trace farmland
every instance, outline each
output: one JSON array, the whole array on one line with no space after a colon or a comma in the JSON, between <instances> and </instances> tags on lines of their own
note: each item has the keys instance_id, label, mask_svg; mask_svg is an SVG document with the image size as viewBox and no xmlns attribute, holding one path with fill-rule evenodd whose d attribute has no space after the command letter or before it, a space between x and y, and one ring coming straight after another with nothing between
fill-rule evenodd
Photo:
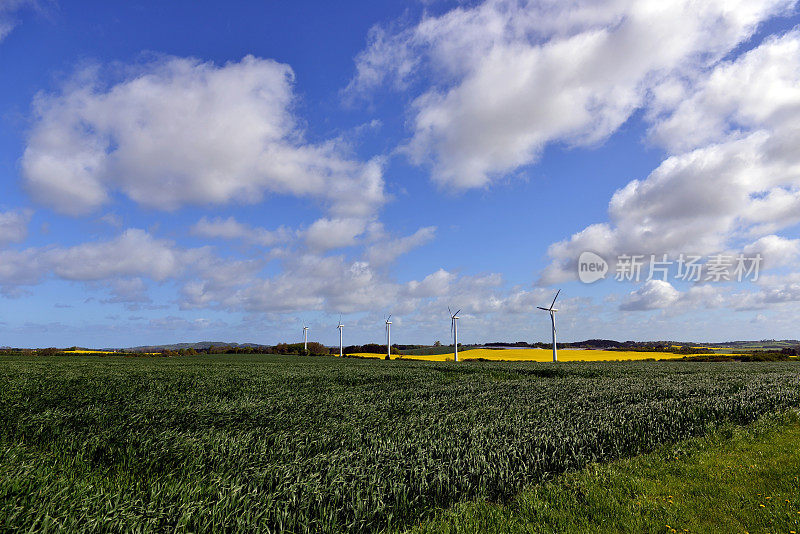
<instances>
[{"instance_id":1,"label":"farmland","mask_svg":"<svg viewBox=\"0 0 800 534\"><path fill-rule=\"evenodd\" d=\"M712 426L724 423L745 424L762 416L800 405L800 366L796 363L730 363L640 362L543 364L532 362L437 362L243 355L163 358L75 355L71 356L0 356L0 530L55 529L174 531L271 529L298 532L364 532L415 525L459 501L485 499L504 503L530 484L594 462L635 455L676 440L705 433Z\"/></svg>"}]
</instances>

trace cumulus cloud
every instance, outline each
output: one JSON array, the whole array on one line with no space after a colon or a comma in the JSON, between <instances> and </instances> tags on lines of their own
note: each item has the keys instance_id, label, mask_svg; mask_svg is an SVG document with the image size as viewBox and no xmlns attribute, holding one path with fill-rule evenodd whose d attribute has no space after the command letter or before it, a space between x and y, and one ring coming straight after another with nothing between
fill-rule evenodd
<instances>
[{"instance_id":1,"label":"cumulus cloud","mask_svg":"<svg viewBox=\"0 0 800 534\"><path fill-rule=\"evenodd\" d=\"M22 286L30 286L40 282L48 266L38 249L25 249L21 251L0 249L0 292L8 296L19 296L22 292Z\"/></svg>"},{"instance_id":2,"label":"cumulus cloud","mask_svg":"<svg viewBox=\"0 0 800 534\"><path fill-rule=\"evenodd\" d=\"M774 235L769 235L763 237L752 243L744 247L744 253L752 258L759 253L765 260L764 268L770 268L796 264L800 254L800 239L789 239Z\"/></svg>"},{"instance_id":3,"label":"cumulus cloud","mask_svg":"<svg viewBox=\"0 0 800 534\"><path fill-rule=\"evenodd\" d=\"M255 245L267 247L289 240L292 235L291 231L282 226L272 231L262 228L253 227L238 221L232 215L226 219L219 217L211 219L203 216L191 229L191 234L214 239L239 240Z\"/></svg>"},{"instance_id":4,"label":"cumulus cloud","mask_svg":"<svg viewBox=\"0 0 800 534\"><path fill-rule=\"evenodd\" d=\"M759 310L784 306L783 310L789 311L784 307L789 304L794 307L796 302L800 302L800 273L796 272L769 274L760 277L756 284L756 291L740 291L731 294L728 304L731 308L741 311Z\"/></svg>"},{"instance_id":5,"label":"cumulus cloud","mask_svg":"<svg viewBox=\"0 0 800 534\"><path fill-rule=\"evenodd\" d=\"M313 250L320 251L351 246L356 245L356 238L361 235L365 231L367 224L366 219L349 217L350 218L323 218L316 221L305 231L305 239L308 246Z\"/></svg>"},{"instance_id":6,"label":"cumulus cloud","mask_svg":"<svg viewBox=\"0 0 800 534\"><path fill-rule=\"evenodd\" d=\"M168 57L137 68L128 69L116 83L104 84L100 69L85 70L64 86L59 94L39 94L34 101L35 119L21 163L26 186L38 200L65 214L85 214L109 202L113 193L120 192L139 204L168 211L190 204L254 203L268 194L283 194L316 199L337 216L367 216L385 200L380 159L364 162L349 158L333 141L315 144L305 141L303 131L294 114L293 72L289 66L249 55L242 60L219 66L189 58Z\"/></svg>"},{"instance_id":7,"label":"cumulus cloud","mask_svg":"<svg viewBox=\"0 0 800 534\"><path fill-rule=\"evenodd\" d=\"M211 237L239 238L253 240L255 235L263 235L265 243L271 244L288 241L292 236L301 237L310 253L316 254L335 249L358 246L363 246L363 260L372 266L383 266L394 262L397 258L435 238L435 227L422 227L413 234L402 237L393 237L384 227L382 223L362 217L324 217L315 221L304 230L292 232L284 228L264 234L264 230L250 228L232 219L208 221L204 217L193 229L193 234Z\"/></svg>"},{"instance_id":8,"label":"cumulus cloud","mask_svg":"<svg viewBox=\"0 0 800 534\"><path fill-rule=\"evenodd\" d=\"M694 285L683 291L679 291L669 283L661 280L649 280L622 298L618 309L625 311L644 311L661 309L674 316L701 310L747 311L781 307L788 311L786 307L800 301L800 273L791 273L778 275L769 275L762 277L753 285L745 286L734 284L723 284L709 283Z\"/></svg>"},{"instance_id":9,"label":"cumulus cloud","mask_svg":"<svg viewBox=\"0 0 800 534\"><path fill-rule=\"evenodd\" d=\"M451 284L455 281L456 275L443 269L440 269L435 272L428 275L420 281L413 280L407 283L407 290L409 295L417 297L444 296L449 292Z\"/></svg>"},{"instance_id":10,"label":"cumulus cloud","mask_svg":"<svg viewBox=\"0 0 800 534\"><path fill-rule=\"evenodd\" d=\"M770 37L756 49L737 58L720 63L707 75L697 80L693 85L684 87L679 93L680 101L675 107L666 106L666 112L659 116L659 107L655 106L655 123L650 132L653 139L674 153L689 151L696 148L724 141L737 132L766 128L773 130L782 128L795 119L800 109L800 88L797 84L800 49L800 32L795 30L784 35Z\"/></svg>"},{"instance_id":11,"label":"cumulus cloud","mask_svg":"<svg viewBox=\"0 0 800 534\"><path fill-rule=\"evenodd\" d=\"M43 259L51 266L54 273L63 279L80 281L101 280L118 276L144 276L159 281L175 276L190 262L197 256L197 252L178 251L171 242L154 238L145 231L137 229L129 229L118 237L109 241L94 243L86 243L67 248L55 248L43 252Z\"/></svg>"},{"instance_id":12,"label":"cumulus cloud","mask_svg":"<svg viewBox=\"0 0 800 534\"><path fill-rule=\"evenodd\" d=\"M401 306L414 300L435 297L441 293L432 281L440 275L407 285L394 280L386 270L378 271L366 261L348 259L342 255L324 256L321 251L301 250L281 256L279 260L266 258L246 259L218 256L211 247L185 248L169 240L157 238L142 229L128 229L112 239L83 243L69 247L32 247L20 250L0 249L0 291L9 296L18 296L25 288L51 278L84 283L87 288L107 291L110 295L99 302L124 304L133 309L150 305L149 287L153 282L173 284L181 288L178 303L182 309L215 308L238 312L279 313L315 310L345 313L367 311L395 304ZM236 224L227 225L223 219L220 225L211 224L210 228L229 228L228 236L251 238L252 228ZM276 274L268 274L263 270L270 261L281 262ZM490 279L495 287L501 279L492 276L470 283L478 288ZM397 249L412 246L401 239Z\"/></svg>"},{"instance_id":13,"label":"cumulus cloud","mask_svg":"<svg viewBox=\"0 0 800 534\"><path fill-rule=\"evenodd\" d=\"M552 300L552 291L539 288L508 287L500 273L463 275L439 269L418 280L400 282L384 269L377 268L365 261L349 259L344 255L323 255L319 253L305 252L280 259L281 267L277 274L265 275L260 262L241 262L210 256L194 263L191 277L181 288L181 304L186 309L209 308L256 313L291 313L309 311L344 313L374 312L381 310L414 317L409 319L415 323L438 317L450 306L462 307L464 314L517 315L528 314L538 305Z\"/></svg>"},{"instance_id":14,"label":"cumulus cloud","mask_svg":"<svg viewBox=\"0 0 800 534\"><path fill-rule=\"evenodd\" d=\"M32 210L11 210L13 211L0 212L0 245L8 243L23 241L27 237L28 229L28 225L32 216Z\"/></svg>"},{"instance_id":15,"label":"cumulus cloud","mask_svg":"<svg viewBox=\"0 0 800 534\"><path fill-rule=\"evenodd\" d=\"M151 300L148 294L148 288L146 283L141 278L135 277L133 278L122 278L112 280L107 284L111 294L109 298L102 300L103 303L122 303L127 305L128 309L137 309L143 304L149 304Z\"/></svg>"},{"instance_id":16,"label":"cumulus cloud","mask_svg":"<svg viewBox=\"0 0 800 534\"><path fill-rule=\"evenodd\" d=\"M671 284L662 280L649 280L639 288L629 294L626 300L620 305L620 309L626 311L639 311L666 308L679 300L681 294Z\"/></svg>"},{"instance_id":17,"label":"cumulus cloud","mask_svg":"<svg viewBox=\"0 0 800 534\"><path fill-rule=\"evenodd\" d=\"M382 307L389 303L397 291L397 285L374 272L366 262L348 261L342 256L321 256L314 254L302 254L285 258L281 274L266 278L254 275L235 278L231 287L207 279L208 274L218 272L216 267L201 272L198 278L182 289L186 307L217 306L225 309L258 312L279 312L326 309L346 313Z\"/></svg>"},{"instance_id":18,"label":"cumulus cloud","mask_svg":"<svg viewBox=\"0 0 800 534\"><path fill-rule=\"evenodd\" d=\"M365 256L368 262L372 265L384 265L392 263L399 257L433 240L435 236L436 227L422 227L414 233L408 236L397 238L392 238L382 231L377 232L372 238L377 241L369 246L365 252Z\"/></svg>"},{"instance_id":19,"label":"cumulus cloud","mask_svg":"<svg viewBox=\"0 0 800 534\"><path fill-rule=\"evenodd\" d=\"M194 266L209 255L208 249L183 249L168 240L157 239L141 229L130 229L110 240L84 243L70 247L33 247L20 250L0 250L0 290L10 295L19 291L20 287L38 284L45 278L51 276L65 280L83 282L112 282L112 292L130 295L138 277L160 282L176 278L186 271L187 266ZM131 279L126 282L120 282L124 279Z\"/></svg>"},{"instance_id":20,"label":"cumulus cloud","mask_svg":"<svg viewBox=\"0 0 800 534\"><path fill-rule=\"evenodd\" d=\"M760 22L790 9L794 0L737 1L717 0L708 2L643 0L591 2L529 2L521 0L488 0L475 6L460 6L440 16L427 15L416 25L393 31L375 27L370 33L368 46L356 59L357 74L348 88L350 92L362 92L386 82L402 88L419 81L424 91L413 103L412 136L406 148L414 163L430 162L436 182L463 188L484 186L494 178L534 161L547 143L590 144L603 140L619 128L635 111L646 105L651 91L658 89L664 101L669 82L690 77L718 61L752 34Z\"/></svg>"},{"instance_id":21,"label":"cumulus cloud","mask_svg":"<svg viewBox=\"0 0 800 534\"><path fill-rule=\"evenodd\" d=\"M770 39L735 60L720 65L709 74L708 81L698 81L694 93L689 90L687 107L680 107L671 115L662 117L654 129L662 139L688 137L701 125L712 125L713 136L703 134L690 144L712 142L666 158L646 179L632 181L614 194L609 204L609 222L592 225L567 240L553 244L548 252L553 262L543 271L542 281L550 283L575 277L575 260L583 250L593 250L610 259L622 254L710 254L738 247L737 243L757 240L744 250L765 253L765 265L779 265L793 252L795 244L771 233L800 222L797 210L800 199L800 157L795 149L800 138L800 53L800 32L791 32L781 37ZM773 101L761 99L763 110L757 111L757 97L749 90L750 81L769 78L771 90L781 96ZM697 102L724 101L726 105L714 106Z\"/></svg>"}]
</instances>

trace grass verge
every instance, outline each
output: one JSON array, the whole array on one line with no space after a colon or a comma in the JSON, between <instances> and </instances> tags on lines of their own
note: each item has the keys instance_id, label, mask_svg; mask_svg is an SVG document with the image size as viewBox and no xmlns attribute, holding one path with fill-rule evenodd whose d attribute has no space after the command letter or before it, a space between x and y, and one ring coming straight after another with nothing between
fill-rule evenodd
<instances>
[{"instance_id":1,"label":"grass verge","mask_svg":"<svg viewBox=\"0 0 800 534\"><path fill-rule=\"evenodd\" d=\"M529 488L505 506L477 501L457 505L411 531L417 533L497 532L502 533L569 532L692 533L792 533L800 531L800 417L794 412L777 416L770 416L744 427L726 426L705 436L663 447L650 454L590 467Z\"/></svg>"}]
</instances>

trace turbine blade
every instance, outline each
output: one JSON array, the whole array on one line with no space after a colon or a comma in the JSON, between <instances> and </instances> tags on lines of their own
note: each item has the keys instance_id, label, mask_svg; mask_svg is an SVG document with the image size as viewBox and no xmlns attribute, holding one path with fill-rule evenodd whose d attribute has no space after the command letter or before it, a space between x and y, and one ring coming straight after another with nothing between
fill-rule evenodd
<instances>
[{"instance_id":1,"label":"turbine blade","mask_svg":"<svg viewBox=\"0 0 800 534\"><path fill-rule=\"evenodd\" d=\"M451 309L448 305L448 313L452 318L453 313L452 315Z\"/></svg>"},{"instance_id":2,"label":"turbine blade","mask_svg":"<svg viewBox=\"0 0 800 534\"><path fill-rule=\"evenodd\" d=\"M454 316L458 316L459 312L460 314L461 309L460 309L456 312L455 312Z\"/></svg>"},{"instance_id":3,"label":"turbine blade","mask_svg":"<svg viewBox=\"0 0 800 534\"><path fill-rule=\"evenodd\" d=\"M537 306L537 310L538 309L546 311L550 311L550 309L548 308L541 307Z\"/></svg>"},{"instance_id":4,"label":"turbine blade","mask_svg":"<svg viewBox=\"0 0 800 534\"><path fill-rule=\"evenodd\" d=\"M550 307L550 309L552 309L555 303L557 298L560 293L560 288L557 292L556 296L554 298L552 303Z\"/></svg>"}]
</instances>

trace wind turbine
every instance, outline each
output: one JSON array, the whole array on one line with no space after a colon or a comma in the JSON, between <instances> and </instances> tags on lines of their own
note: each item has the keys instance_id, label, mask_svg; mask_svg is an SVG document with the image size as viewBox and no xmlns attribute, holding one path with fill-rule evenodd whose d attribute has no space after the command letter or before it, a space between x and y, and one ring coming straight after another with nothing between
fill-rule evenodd
<instances>
[{"instance_id":1,"label":"wind turbine","mask_svg":"<svg viewBox=\"0 0 800 534\"><path fill-rule=\"evenodd\" d=\"M391 340L390 331L392 322L390 321L391 313L385 320L386 325L387 347L387 351L386 360L390 360L391 352Z\"/></svg>"},{"instance_id":2,"label":"wind turbine","mask_svg":"<svg viewBox=\"0 0 800 534\"><path fill-rule=\"evenodd\" d=\"M341 321L341 314L340 316L339 323L337 327L339 331L340 341L340 357L344 356L343 355L343 337L342 335L344 326Z\"/></svg>"},{"instance_id":3,"label":"wind turbine","mask_svg":"<svg viewBox=\"0 0 800 534\"><path fill-rule=\"evenodd\" d=\"M553 358L553 362L557 362L556 328L555 325L555 314L558 310L553 308L556 300L561 290L559 289L551 304L550 308L537 307L538 309L546 311L550 313L551 320L552 326L552 342Z\"/></svg>"},{"instance_id":4,"label":"wind turbine","mask_svg":"<svg viewBox=\"0 0 800 534\"><path fill-rule=\"evenodd\" d=\"M451 311L450 307L448 307L448 312L451 318L451 334L453 335L454 347L454 361L458 363L458 353L457 330L457 320L459 319L458 314L461 310L460 309L453 314Z\"/></svg>"},{"instance_id":5,"label":"wind turbine","mask_svg":"<svg viewBox=\"0 0 800 534\"><path fill-rule=\"evenodd\" d=\"M304 343L304 353L306 354L308 353L307 346L307 337L308 337L307 333L309 329L309 327L307 327L304 323L303 327Z\"/></svg>"}]
</instances>

